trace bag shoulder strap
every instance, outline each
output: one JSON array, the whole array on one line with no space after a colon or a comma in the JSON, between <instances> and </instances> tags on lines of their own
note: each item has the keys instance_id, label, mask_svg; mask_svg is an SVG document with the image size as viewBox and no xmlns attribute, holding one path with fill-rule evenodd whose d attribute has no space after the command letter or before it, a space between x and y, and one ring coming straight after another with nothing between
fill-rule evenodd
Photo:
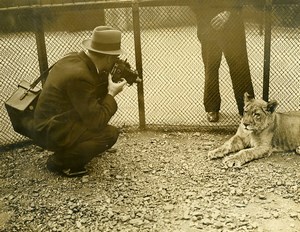
<instances>
[{"instance_id":1,"label":"bag shoulder strap","mask_svg":"<svg viewBox=\"0 0 300 232\"><path fill-rule=\"evenodd\" d=\"M44 76L48 75L49 72L55 64L54 64L50 66L47 70L43 71L43 73L36 79L30 84L30 89L33 89L44 77Z\"/></svg>"},{"instance_id":2,"label":"bag shoulder strap","mask_svg":"<svg viewBox=\"0 0 300 232\"><path fill-rule=\"evenodd\" d=\"M48 75L49 72L53 67L56 63L56 62L53 64L46 70L35 80L31 83L33 84L30 84L30 89L33 89L44 77L44 76ZM72 52L67 54L62 58L64 58L70 56L74 54L76 54L76 52Z\"/></svg>"}]
</instances>

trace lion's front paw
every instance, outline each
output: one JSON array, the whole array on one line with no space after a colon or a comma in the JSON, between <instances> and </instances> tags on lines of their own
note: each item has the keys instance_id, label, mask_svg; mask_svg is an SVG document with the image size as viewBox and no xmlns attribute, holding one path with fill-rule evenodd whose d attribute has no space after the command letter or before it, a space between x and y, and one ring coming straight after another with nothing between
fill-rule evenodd
<instances>
[{"instance_id":1,"label":"lion's front paw","mask_svg":"<svg viewBox=\"0 0 300 232\"><path fill-rule=\"evenodd\" d=\"M210 159L215 159L224 157L224 152L221 151L223 150L218 149L214 149L216 150L209 151L207 156L209 160Z\"/></svg>"},{"instance_id":2,"label":"lion's front paw","mask_svg":"<svg viewBox=\"0 0 300 232\"><path fill-rule=\"evenodd\" d=\"M226 168L237 167L235 168L240 168L243 164L241 160L237 157L233 156L229 157L227 157L223 159L223 162L226 167Z\"/></svg>"}]
</instances>

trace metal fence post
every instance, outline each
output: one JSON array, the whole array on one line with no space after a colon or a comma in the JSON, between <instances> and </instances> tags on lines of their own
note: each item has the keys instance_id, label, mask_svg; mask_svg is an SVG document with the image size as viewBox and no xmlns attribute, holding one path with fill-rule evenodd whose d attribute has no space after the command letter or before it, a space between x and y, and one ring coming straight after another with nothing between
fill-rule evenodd
<instances>
[{"instance_id":1,"label":"metal fence post","mask_svg":"<svg viewBox=\"0 0 300 232\"><path fill-rule=\"evenodd\" d=\"M43 21L41 16L40 13L33 11L33 21L35 36L36 40L38 57L39 65L39 69L41 74L46 70L48 69L48 64L46 48L45 41L44 29L43 25ZM46 79L42 79L42 85L44 84L45 80Z\"/></svg>"},{"instance_id":2,"label":"metal fence post","mask_svg":"<svg viewBox=\"0 0 300 232\"><path fill-rule=\"evenodd\" d=\"M138 0L134 0L132 4L133 25L134 37L135 51L136 67L139 74L139 77L143 80L142 65L141 41L140 34L140 24L139 9L139 5ZM139 118L139 122L140 126L141 129L145 129L146 126L145 117L144 94L143 81L138 83L137 87L138 95Z\"/></svg>"},{"instance_id":3,"label":"metal fence post","mask_svg":"<svg viewBox=\"0 0 300 232\"><path fill-rule=\"evenodd\" d=\"M269 92L270 72L270 68L271 48L271 27L272 21L271 17L272 9L272 0L266 0L265 5L265 28L264 47L264 62L263 81L263 99L268 102L269 96Z\"/></svg>"}]
</instances>

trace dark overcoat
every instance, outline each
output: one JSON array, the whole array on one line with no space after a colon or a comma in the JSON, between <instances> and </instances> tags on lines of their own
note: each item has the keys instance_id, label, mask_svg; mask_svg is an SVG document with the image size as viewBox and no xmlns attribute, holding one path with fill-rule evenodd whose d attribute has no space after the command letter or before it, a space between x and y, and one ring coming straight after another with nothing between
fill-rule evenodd
<instances>
[{"instance_id":1,"label":"dark overcoat","mask_svg":"<svg viewBox=\"0 0 300 232\"><path fill-rule=\"evenodd\" d=\"M240 10L242 6L242 1L240 0L194 0L190 7L194 11L197 21L198 30L205 31L209 30L211 20L217 15L223 11L227 11L236 12Z\"/></svg>"},{"instance_id":2,"label":"dark overcoat","mask_svg":"<svg viewBox=\"0 0 300 232\"><path fill-rule=\"evenodd\" d=\"M35 138L38 144L50 150L58 150L67 148L72 146L83 132L87 130L94 131L98 133L106 126L111 118L117 110L117 104L115 100L112 96L107 94L107 88L108 84L107 73L98 74L96 67L88 56L83 51L79 53L71 53L57 62L49 73L38 101L34 116L34 122L36 134Z\"/></svg>"}]
</instances>

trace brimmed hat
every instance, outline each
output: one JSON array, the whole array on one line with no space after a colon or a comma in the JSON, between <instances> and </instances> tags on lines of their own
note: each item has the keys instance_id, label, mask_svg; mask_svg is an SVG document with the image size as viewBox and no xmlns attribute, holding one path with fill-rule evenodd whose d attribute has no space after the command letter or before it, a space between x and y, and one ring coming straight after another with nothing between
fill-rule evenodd
<instances>
[{"instance_id":1,"label":"brimmed hat","mask_svg":"<svg viewBox=\"0 0 300 232\"><path fill-rule=\"evenodd\" d=\"M121 33L120 31L108 26L99 26L94 29L92 34L92 38L84 40L81 45L88 50L104 54L115 55L126 54L126 52L125 51L121 49Z\"/></svg>"}]
</instances>

